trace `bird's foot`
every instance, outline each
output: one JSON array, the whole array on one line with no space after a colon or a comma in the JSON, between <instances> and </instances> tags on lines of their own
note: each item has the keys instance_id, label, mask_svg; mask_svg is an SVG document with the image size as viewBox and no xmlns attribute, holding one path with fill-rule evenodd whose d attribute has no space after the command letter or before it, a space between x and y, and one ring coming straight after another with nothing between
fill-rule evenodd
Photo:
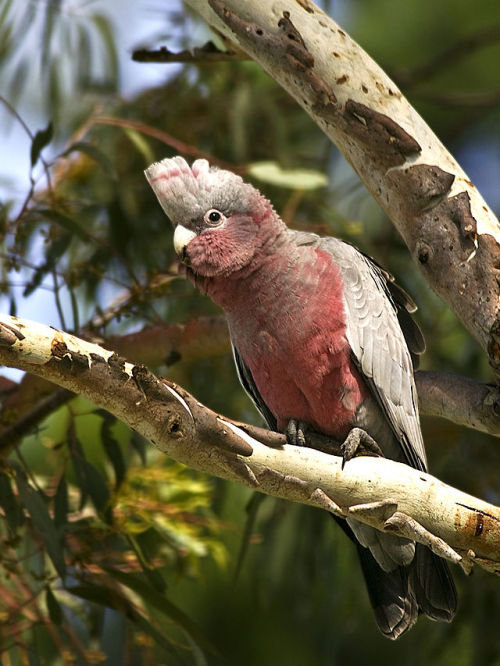
<instances>
[{"instance_id":1,"label":"bird's foot","mask_svg":"<svg viewBox=\"0 0 500 666\"><path fill-rule=\"evenodd\" d=\"M287 426L286 431L286 435L287 443L292 445L299 446L306 446L306 434L308 426L305 422L295 419L290 419Z\"/></svg>"},{"instance_id":2,"label":"bird's foot","mask_svg":"<svg viewBox=\"0 0 500 666\"><path fill-rule=\"evenodd\" d=\"M370 456L385 457L376 441L363 429L355 427L349 433L341 446L342 460L342 470L349 460L359 456Z\"/></svg>"}]
</instances>

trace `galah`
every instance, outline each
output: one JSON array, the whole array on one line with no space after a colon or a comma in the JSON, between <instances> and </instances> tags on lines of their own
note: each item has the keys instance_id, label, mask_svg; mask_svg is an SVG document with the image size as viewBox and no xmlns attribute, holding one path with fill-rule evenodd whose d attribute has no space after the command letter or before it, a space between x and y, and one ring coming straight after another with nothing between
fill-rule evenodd
<instances>
[{"instance_id":1,"label":"galah","mask_svg":"<svg viewBox=\"0 0 500 666\"><path fill-rule=\"evenodd\" d=\"M421 334L408 313L416 309L409 297L391 281L390 276L364 254L339 239L288 229L263 194L236 174L210 166L206 160L198 159L191 166L180 156L154 163L145 174L167 216L175 226L174 247L193 283L223 309L226 316L239 377L271 429L286 433L291 443L306 442L308 429L346 443L346 454L353 455L358 444L423 471L428 469L420 425L412 359L425 348ZM457 609L456 591L446 563L421 544L379 531L353 519L338 520L356 545L376 621L382 633L393 640L410 629L421 612L434 620L451 621Z\"/></svg>"}]
</instances>

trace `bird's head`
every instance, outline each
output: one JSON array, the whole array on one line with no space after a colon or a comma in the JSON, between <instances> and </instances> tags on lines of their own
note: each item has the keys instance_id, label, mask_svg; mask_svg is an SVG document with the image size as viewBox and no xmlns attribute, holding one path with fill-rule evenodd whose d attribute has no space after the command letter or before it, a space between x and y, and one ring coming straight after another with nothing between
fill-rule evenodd
<instances>
[{"instance_id":1,"label":"bird's head","mask_svg":"<svg viewBox=\"0 0 500 666\"><path fill-rule=\"evenodd\" d=\"M144 173L166 214L174 225L174 248L180 259L197 275L205 277L226 276L248 265L262 245L277 236L283 231L284 225L274 211L270 203L251 185L244 182L241 177L225 170L210 166L205 159L196 160L190 167L182 157L176 156L151 165Z\"/></svg>"}]
</instances>

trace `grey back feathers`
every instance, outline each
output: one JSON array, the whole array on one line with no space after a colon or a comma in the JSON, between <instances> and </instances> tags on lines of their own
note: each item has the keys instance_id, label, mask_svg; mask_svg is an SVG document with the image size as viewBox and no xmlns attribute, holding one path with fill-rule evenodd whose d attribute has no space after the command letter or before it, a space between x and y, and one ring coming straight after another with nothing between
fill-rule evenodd
<instances>
[{"instance_id":1,"label":"grey back feathers","mask_svg":"<svg viewBox=\"0 0 500 666\"><path fill-rule=\"evenodd\" d=\"M405 462L418 469L426 470L426 455L420 427L417 397L413 374L413 362L398 317L398 308L390 293L386 275L367 257L352 246L338 239L330 237L323 238L302 232L296 236L297 244L312 245L330 253L339 269L344 285L344 302L346 310L347 336L355 362L380 405L403 451ZM413 333L415 349L423 349L423 338Z\"/></svg>"}]
</instances>

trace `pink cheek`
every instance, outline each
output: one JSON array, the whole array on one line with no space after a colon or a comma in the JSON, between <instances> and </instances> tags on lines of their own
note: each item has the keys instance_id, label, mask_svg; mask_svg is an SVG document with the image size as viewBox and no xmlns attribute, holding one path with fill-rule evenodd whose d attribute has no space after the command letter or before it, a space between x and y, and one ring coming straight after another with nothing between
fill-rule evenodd
<instances>
[{"instance_id":1,"label":"pink cheek","mask_svg":"<svg viewBox=\"0 0 500 666\"><path fill-rule=\"evenodd\" d=\"M187 252L190 265L194 272L204 275L210 275L216 270L221 260L221 255L220 248L214 243L205 238L200 237L200 239L195 239L188 245Z\"/></svg>"},{"instance_id":2,"label":"pink cheek","mask_svg":"<svg viewBox=\"0 0 500 666\"><path fill-rule=\"evenodd\" d=\"M240 268L251 260L254 252L254 240L257 233L257 228L253 226L232 227L218 230L211 230L202 234L191 241L188 247L188 256L193 270L201 275L211 276Z\"/></svg>"}]
</instances>

